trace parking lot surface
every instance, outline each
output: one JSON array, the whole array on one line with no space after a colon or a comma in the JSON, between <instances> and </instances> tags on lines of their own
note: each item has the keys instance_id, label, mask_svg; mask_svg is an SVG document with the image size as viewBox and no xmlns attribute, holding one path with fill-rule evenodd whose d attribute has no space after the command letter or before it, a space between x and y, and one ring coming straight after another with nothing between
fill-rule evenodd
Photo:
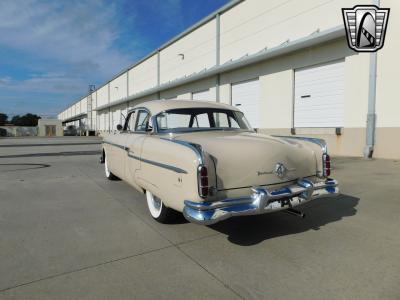
<instances>
[{"instance_id":1,"label":"parking lot surface","mask_svg":"<svg viewBox=\"0 0 400 300\"><path fill-rule=\"evenodd\" d=\"M17 138L0 140L0 299L258 299L400 299L400 161L353 158L333 158L333 177L339 180L342 195L336 198L326 198L314 201L302 207L307 216L304 220L281 212L271 214L231 219L209 227L191 224L182 218L169 225L158 224L149 216L144 196L122 181L108 181L104 176L103 165L99 164L100 139L93 137L67 137L63 138Z\"/></svg>"}]
</instances>

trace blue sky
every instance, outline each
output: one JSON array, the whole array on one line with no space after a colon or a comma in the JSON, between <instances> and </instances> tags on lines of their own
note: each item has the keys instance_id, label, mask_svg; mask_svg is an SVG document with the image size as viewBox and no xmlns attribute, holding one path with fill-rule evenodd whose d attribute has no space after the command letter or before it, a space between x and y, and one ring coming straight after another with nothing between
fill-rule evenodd
<instances>
[{"instance_id":1,"label":"blue sky","mask_svg":"<svg viewBox=\"0 0 400 300\"><path fill-rule=\"evenodd\" d=\"M114 75L226 3L230 0L121 0L117 1L105 0L1 0L0 5L0 111L9 115L22 114L30 112L46 116L54 116L68 105L87 93L88 84L100 85Z\"/></svg>"}]
</instances>

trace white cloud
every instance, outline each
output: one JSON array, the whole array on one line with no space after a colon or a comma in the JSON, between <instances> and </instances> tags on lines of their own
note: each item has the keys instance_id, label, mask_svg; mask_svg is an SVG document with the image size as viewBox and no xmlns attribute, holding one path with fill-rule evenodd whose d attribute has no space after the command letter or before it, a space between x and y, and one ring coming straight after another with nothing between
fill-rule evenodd
<instances>
[{"instance_id":1,"label":"white cloud","mask_svg":"<svg viewBox=\"0 0 400 300\"><path fill-rule=\"evenodd\" d=\"M62 75L48 73L50 74L35 75L28 79L16 81L8 77L0 78L0 84L2 87L2 92L14 92L19 94L28 93L39 93L62 94L69 93L74 90L74 94L75 92L87 87L87 85L83 79L78 77L69 77Z\"/></svg>"},{"instance_id":2,"label":"white cloud","mask_svg":"<svg viewBox=\"0 0 400 300\"><path fill-rule=\"evenodd\" d=\"M0 80L0 86L4 86L8 85L11 81L11 77L7 76L3 77L1 77Z\"/></svg>"},{"instance_id":3,"label":"white cloud","mask_svg":"<svg viewBox=\"0 0 400 300\"><path fill-rule=\"evenodd\" d=\"M10 52L7 58L1 60L13 73L0 73L0 93L0 108L15 113L33 112L37 113L54 114L63 108L65 104L77 100L87 92L88 84L100 84L131 64L134 58L140 58L138 54L148 50L146 33L139 21L136 25L136 14L140 13L140 6L147 5L153 13L152 18L158 18L154 22L143 16L146 26L160 23L167 28L183 26L182 0L167 0L163 1L147 0L139 3L131 0L127 3L111 0L69 0L65 1L43 0L0 0L0 46ZM122 12L121 9L129 9L129 12ZM136 26L144 32L137 31Z\"/></svg>"},{"instance_id":4,"label":"white cloud","mask_svg":"<svg viewBox=\"0 0 400 300\"><path fill-rule=\"evenodd\" d=\"M25 1L17 0L2 0L0 4L0 45L30 53L35 56L51 60L55 60L72 65L77 72L97 72L99 77L103 78L119 71L131 62L129 57L115 49L114 44L119 36L117 9L114 3L93 0L85 1L72 0L63 2L59 1L53 1L29 0Z\"/></svg>"}]
</instances>

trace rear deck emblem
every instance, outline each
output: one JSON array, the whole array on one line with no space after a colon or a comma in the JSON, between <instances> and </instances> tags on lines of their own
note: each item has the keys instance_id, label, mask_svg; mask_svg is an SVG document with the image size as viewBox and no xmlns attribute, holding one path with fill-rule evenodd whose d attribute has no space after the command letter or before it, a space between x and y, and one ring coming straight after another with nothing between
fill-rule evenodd
<instances>
[{"instance_id":1,"label":"rear deck emblem","mask_svg":"<svg viewBox=\"0 0 400 300\"><path fill-rule=\"evenodd\" d=\"M282 163L277 163L275 167L274 173L281 179L285 178L288 170Z\"/></svg>"},{"instance_id":2,"label":"rear deck emblem","mask_svg":"<svg viewBox=\"0 0 400 300\"><path fill-rule=\"evenodd\" d=\"M390 9L388 8L380 8L374 5L358 5L351 8L343 8L342 10L343 18L346 30L348 44L350 48L358 52L375 52L383 47Z\"/></svg>"}]
</instances>

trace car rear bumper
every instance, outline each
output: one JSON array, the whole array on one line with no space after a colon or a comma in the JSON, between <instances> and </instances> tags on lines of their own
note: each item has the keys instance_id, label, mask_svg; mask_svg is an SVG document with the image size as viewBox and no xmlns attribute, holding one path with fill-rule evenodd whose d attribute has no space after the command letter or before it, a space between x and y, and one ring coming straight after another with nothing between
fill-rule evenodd
<instances>
[{"instance_id":1,"label":"car rear bumper","mask_svg":"<svg viewBox=\"0 0 400 300\"><path fill-rule=\"evenodd\" d=\"M266 188L253 188L253 193L247 197L231 198L213 202L193 202L185 199L183 213L186 219L191 222L204 225L210 225L234 216L238 216L262 214L286 209L300 205L323 196L334 196L339 194L338 182L333 179L327 179L323 181L316 182L306 179L300 179L294 184L274 190L270 190Z\"/></svg>"}]
</instances>

